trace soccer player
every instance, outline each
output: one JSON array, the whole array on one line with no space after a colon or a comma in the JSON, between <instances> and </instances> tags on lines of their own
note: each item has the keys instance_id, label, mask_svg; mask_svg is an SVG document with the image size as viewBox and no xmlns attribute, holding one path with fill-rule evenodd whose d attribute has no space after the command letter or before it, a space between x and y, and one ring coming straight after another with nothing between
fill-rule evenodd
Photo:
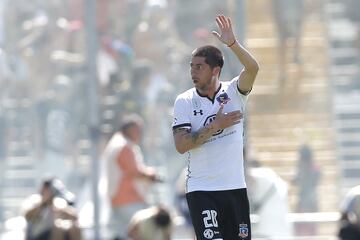
<instances>
[{"instance_id":1,"label":"soccer player","mask_svg":"<svg viewBox=\"0 0 360 240\"><path fill-rule=\"evenodd\" d=\"M220 31L212 33L235 54L240 62L244 67L240 74L230 81L222 82L219 78L224 62L222 53L218 48L211 46L205 46L197 48L193 51L190 66L190 72L194 87L178 95L175 101L172 127L175 144L177 151L182 154L187 153L188 171L186 182L186 196L197 239L222 239L226 240L243 239L251 240L251 233L249 211L249 206L244 175L243 158L243 135L244 124L243 119L247 97L251 90L259 68L257 61L242 45L238 43L233 32L231 19L222 15L216 16L216 22Z\"/></svg>"}]
</instances>

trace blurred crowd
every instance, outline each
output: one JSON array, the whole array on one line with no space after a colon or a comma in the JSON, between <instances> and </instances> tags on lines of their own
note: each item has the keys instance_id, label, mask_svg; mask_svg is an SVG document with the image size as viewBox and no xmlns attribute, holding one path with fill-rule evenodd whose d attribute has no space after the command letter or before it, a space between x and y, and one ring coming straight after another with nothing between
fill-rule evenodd
<instances>
[{"instance_id":1,"label":"blurred crowd","mask_svg":"<svg viewBox=\"0 0 360 240\"><path fill-rule=\"evenodd\" d=\"M0 101L0 155L1 173L6 172L6 159L19 156L32 158L35 170L33 189L37 189L44 176L55 176L60 180L73 192L80 193L91 178L90 142L94 140L89 120L89 85L86 47L89 35L86 31L85 22L86 9L84 0L59 1L55 0L45 1L37 0L32 2L0 0ZM163 175L167 176L167 184L175 183L186 162L176 153L172 143L171 124L171 110L176 94L192 86L192 82L188 78L188 64L191 51L197 46L205 44L218 44L210 33L215 27L214 16L219 13L228 14L230 5L237 8L236 2L173 0L98 0L96 22L98 42L97 62L98 98L100 123L97 130L100 134L98 143L101 154L110 139L119 129L121 118L135 112L144 120L144 137L140 144L146 164L163 169ZM163 194L164 198L156 201L171 202L175 191L169 194ZM241 69L224 69L223 76L229 76Z\"/></svg>"},{"instance_id":2,"label":"blurred crowd","mask_svg":"<svg viewBox=\"0 0 360 240\"><path fill-rule=\"evenodd\" d=\"M32 149L27 153L33 156L39 164L39 172L55 172L63 181L72 185L81 180L80 176L86 177L89 173L89 162L80 157L88 153L83 140L91 140L89 125L89 80L87 79L86 52L87 36L84 19L85 14L84 1L37 1L27 2L2 0L2 17L0 26L0 79L2 86L0 90L1 105L1 159L15 154L9 150L9 142L19 142L19 148ZM191 86L191 81L187 81L189 54L196 45L214 43L210 32L214 27L213 16L221 12L227 13L227 4L216 1L205 1L197 3L190 1L138 0L97 1L97 23L99 46L97 57L99 96L97 100L100 108L100 149L102 149L113 133L118 129L119 119L129 113L136 113L144 118L147 130L142 144L147 161L154 165L161 165L172 171L171 176L183 167L184 161L177 161L171 143L171 108L175 94ZM26 131L16 131L26 125ZM77 169L76 173L72 173L72 169ZM199 11L198 15L191 11Z\"/></svg>"},{"instance_id":3,"label":"blurred crowd","mask_svg":"<svg viewBox=\"0 0 360 240\"><path fill-rule=\"evenodd\" d=\"M89 141L93 141L89 119L89 81L87 77L87 35L85 27L85 0L37 0L31 1L11 0L0 0L0 175L5 171L5 160L15 155L27 155L34 159L38 182L48 173L55 175L73 192L80 192L91 177ZM144 136L140 142L144 163L164 170L169 188L177 183L181 186L182 172L186 163L175 151L171 134L172 106L176 95L192 86L188 73L189 55L196 46L207 44L219 45L210 33L215 27L214 16L219 13L230 15L240 7L239 1L198 0L97 0L97 24L99 44L97 59L98 98L100 122L98 128L100 134L99 149L102 153L110 139L119 130L121 118L136 112L144 121ZM254 204L253 211L267 211L264 202L278 201L284 209L280 221L287 211L286 184L268 169L263 169L258 166L249 172L249 185L264 182L269 183L268 190L263 183L264 195L270 195L269 199L253 195ZM299 173L293 183L300 184L308 182L301 193L309 202L306 207L299 202L297 210L301 212L317 211L315 191L319 176L316 167L311 165L311 150L305 147L299 150L303 164L299 159L299 172L308 167L315 172L313 181ZM144 210L143 215L154 219L168 231L173 223L168 212L161 205ZM154 203L175 201L186 219L186 205L183 198L183 187L177 190L171 189L168 194L158 195ZM357 209L349 214L344 210L342 217L343 226L352 226L358 233L359 205L355 200L350 205ZM140 234L139 219L137 214L131 221L130 227L133 240ZM223 70L222 77L227 80L240 70L229 64ZM359 11L350 7L351 16L359 29ZM42 194L53 183L42 185ZM301 37L301 19L299 24L297 36ZM301 61L295 50L294 62ZM305 226L309 233L315 231L311 226ZM280 38L279 56L283 55ZM77 216L69 214L68 218L77 220ZM351 6L359 2L347 0ZM256 200L262 201L263 206L255 204ZM286 79L285 75L279 77L280 82ZM71 234L78 234L77 227ZM291 232L293 227L289 226L286 230ZM313 183L314 190L307 187ZM347 235L344 229L340 234ZM269 174L268 180L262 179Z\"/></svg>"}]
</instances>

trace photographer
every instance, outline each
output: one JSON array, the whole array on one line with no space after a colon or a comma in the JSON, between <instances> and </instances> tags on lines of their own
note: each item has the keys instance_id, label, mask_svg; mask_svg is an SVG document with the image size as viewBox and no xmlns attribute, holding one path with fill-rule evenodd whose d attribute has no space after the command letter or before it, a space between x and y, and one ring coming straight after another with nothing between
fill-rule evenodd
<instances>
[{"instance_id":1,"label":"photographer","mask_svg":"<svg viewBox=\"0 0 360 240\"><path fill-rule=\"evenodd\" d=\"M170 211L166 207L159 205L151 207L141 210L135 213L130 222L128 232L128 236L133 240L170 240L173 230L173 224L172 217Z\"/></svg>"},{"instance_id":2,"label":"photographer","mask_svg":"<svg viewBox=\"0 0 360 240\"><path fill-rule=\"evenodd\" d=\"M24 201L24 209L25 207L24 215L27 222L26 240L77 240L81 239L81 233L77 223L77 215L75 210L72 206L74 203L74 195L67 190L60 180L53 178L43 180L40 191L40 194L34 194Z\"/></svg>"},{"instance_id":3,"label":"photographer","mask_svg":"<svg viewBox=\"0 0 360 240\"><path fill-rule=\"evenodd\" d=\"M344 200L343 206L341 212L341 218L339 224L340 225L339 229L338 236L340 240L356 240L360 239L360 185L354 187L349 191Z\"/></svg>"}]
</instances>

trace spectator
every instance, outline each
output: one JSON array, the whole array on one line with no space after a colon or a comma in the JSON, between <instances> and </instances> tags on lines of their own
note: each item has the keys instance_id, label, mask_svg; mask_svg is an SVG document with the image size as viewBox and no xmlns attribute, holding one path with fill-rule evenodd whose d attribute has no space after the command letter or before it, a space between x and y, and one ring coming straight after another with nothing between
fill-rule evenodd
<instances>
[{"instance_id":1,"label":"spectator","mask_svg":"<svg viewBox=\"0 0 360 240\"><path fill-rule=\"evenodd\" d=\"M307 144L303 144L299 149L299 157L296 176L293 182L297 185L298 189L298 200L296 208L297 212L314 212L318 211L317 192L317 188L320 181L320 177L321 175L320 170L314 163L313 156L313 152L311 148ZM296 230L298 235L316 235L316 225L312 224L304 223L298 225Z\"/></svg>"},{"instance_id":2,"label":"spectator","mask_svg":"<svg viewBox=\"0 0 360 240\"><path fill-rule=\"evenodd\" d=\"M153 63L149 60L143 59L135 62L134 67L132 73L131 82L125 92L121 92L121 99L120 103L123 110L125 114L130 112L134 112L140 115L146 120L146 112L148 105L148 100L146 94L143 93L147 91L152 77L152 73Z\"/></svg>"},{"instance_id":3,"label":"spectator","mask_svg":"<svg viewBox=\"0 0 360 240\"><path fill-rule=\"evenodd\" d=\"M74 204L74 195L67 190L60 180L54 178L50 178L43 181L40 192L40 194L34 194L24 201L24 215L27 222L26 240L70 240L77 240L81 239L81 232L78 226L77 221L78 217L76 212L72 205Z\"/></svg>"},{"instance_id":4,"label":"spectator","mask_svg":"<svg viewBox=\"0 0 360 240\"><path fill-rule=\"evenodd\" d=\"M138 115L132 114L124 118L119 131L115 133L105 149L104 156L107 165L108 193L111 203L111 209L110 229L114 239L125 239L127 227L130 220L134 213L142 209L146 208L145 190L146 184L157 180L157 176L154 169L144 165L141 150L139 146L142 136L143 120Z\"/></svg>"},{"instance_id":5,"label":"spectator","mask_svg":"<svg viewBox=\"0 0 360 240\"><path fill-rule=\"evenodd\" d=\"M356 240L360 239L360 184L350 190L344 200L344 204L342 208L341 213L340 227L338 235L341 240Z\"/></svg>"},{"instance_id":6,"label":"spectator","mask_svg":"<svg viewBox=\"0 0 360 240\"><path fill-rule=\"evenodd\" d=\"M42 161L39 167L41 172L48 173L52 175L56 174L65 184L69 185L69 173L71 169L69 167L73 162L73 157L75 149L74 147L77 139L78 129L76 126L78 126L79 119L74 108L76 102L73 98L74 85L73 84L72 79L65 75L60 75L55 78L54 84L51 89L44 98L40 99L37 105L37 113L38 117L37 126L37 130L40 132L38 142L39 140L39 157Z\"/></svg>"},{"instance_id":7,"label":"spectator","mask_svg":"<svg viewBox=\"0 0 360 240\"><path fill-rule=\"evenodd\" d=\"M169 210L162 206L156 206L138 211L132 218L130 222L128 233L129 237L133 240L170 240L172 233L172 219Z\"/></svg>"},{"instance_id":8,"label":"spectator","mask_svg":"<svg viewBox=\"0 0 360 240\"><path fill-rule=\"evenodd\" d=\"M278 237L290 237L293 233L293 225L287 220L288 208L288 187L284 180L274 171L270 168L261 166L260 162L255 159L250 157L246 157L246 177L248 184L249 199L251 203L250 210L252 214L258 215L258 220L252 226L253 235L257 237L274 237L274 233Z\"/></svg>"},{"instance_id":9,"label":"spectator","mask_svg":"<svg viewBox=\"0 0 360 240\"><path fill-rule=\"evenodd\" d=\"M305 0L272 0L272 5L274 18L278 33L278 41L279 63L279 72L280 70L279 81L280 87L282 87L287 77L287 70L286 66L289 40L292 39L294 40L292 45L293 55L293 63L300 63L301 61L299 54L303 20L304 20L304 10Z\"/></svg>"},{"instance_id":10,"label":"spectator","mask_svg":"<svg viewBox=\"0 0 360 240\"><path fill-rule=\"evenodd\" d=\"M357 62L358 68L357 76L360 76L360 26L360 11L358 11L358 10L360 6L360 2L356 0L347 0L345 1L346 7L346 11L351 21L354 25L356 30L356 38L354 44L354 46L357 50ZM359 77L356 77L352 79L352 83L351 83L354 88L360 89L360 84L358 80Z\"/></svg>"}]
</instances>

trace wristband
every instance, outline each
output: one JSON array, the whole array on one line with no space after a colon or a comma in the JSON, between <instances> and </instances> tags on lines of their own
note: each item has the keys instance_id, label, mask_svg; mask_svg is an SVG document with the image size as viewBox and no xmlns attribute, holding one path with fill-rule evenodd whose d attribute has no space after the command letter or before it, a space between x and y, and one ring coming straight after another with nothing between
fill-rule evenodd
<instances>
[{"instance_id":1,"label":"wristband","mask_svg":"<svg viewBox=\"0 0 360 240\"><path fill-rule=\"evenodd\" d=\"M236 43L236 39L234 39L234 42L229 45L227 45L227 47L231 47Z\"/></svg>"}]
</instances>

